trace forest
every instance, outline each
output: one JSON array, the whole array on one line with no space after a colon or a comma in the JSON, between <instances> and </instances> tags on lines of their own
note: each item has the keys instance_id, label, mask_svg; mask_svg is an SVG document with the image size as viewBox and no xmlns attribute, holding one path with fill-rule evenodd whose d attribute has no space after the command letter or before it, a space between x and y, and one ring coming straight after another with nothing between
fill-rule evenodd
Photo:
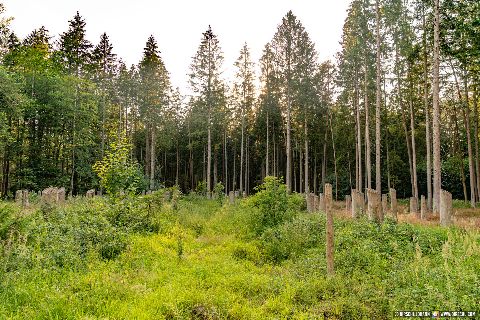
<instances>
[{"instance_id":1,"label":"forest","mask_svg":"<svg viewBox=\"0 0 480 320\"><path fill-rule=\"evenodd\" d=\"M402 310L452 310L480 314L480 213L475 209L480 202L479 106L480 96L480 3L476 0L351 0L344 23L339 51L333 60L321 61L311 35L326 30L307 30L292 10L284 14L257 62L253 60L249 43L240 43L232 79L225 76L222 40L208 23L198 33L198 49L192 53L186 89L173 87L168 67L162 58L162 45L152 35L146 40L141 61L127 66L106 33L94 44L87 39L88 19L77 12L58 36L40 25L24 38L17 37L6 7L0 4L0 319L391 319ZM451 195L452 227L442 223L443 195L447 190ZM362 196L362 208L357 216L358 194ZM372 192L380 197L375 205Z\"/></svg>"},{"instance_id":2,"label":"forest","mask_svg":"<svg viewBox=\"0 0 480 320\"><path fill-rule=\"evenodd\" d=\"M137 190L151 190L178 185L184 193L201 187L211 192L217 183L223 183L225 192L239 190L248 194L269 175L283 177L289 189L300 193L322 191L324 183L333 183L336 198L341 199L353 189L375 188L385 192L394 187L402 198L426 195L430 208L435 190L436 160L441 162L441 187L451 192L455 198L476 203L480 195L478 132L479 38L477 1L444 1L438 10L428 1L390 1L377 4L369 1L351 1L336 61L318 61L318 54L308 32L293 12L287 12L270 42L266 43L260 61L252 61L248 44L241 44L235 66L235 78L228 81L221 74L223 59L221 41L210 27L198 34L199 44L191 62L188 95L171 86L168 69L161 57L161 45L152 37L147 38L141 62L127 67L115 53L114 45L104 33L95 45L85 39L87 20L78 13L69 21L65 32L54 43L44 26L34 30L24 39L18 39L8 27L8 17L2 17L1 114L1 194L11 198L17 189L42 190L49 186L64 186L71 195L83 194L88 190L102 188L92 166L104 157L113 142L124 141L129 147L129 158L138 165L142 178ZM258 80L254 67L257 63L261 71Z\"/></svg>"}]
</instances>

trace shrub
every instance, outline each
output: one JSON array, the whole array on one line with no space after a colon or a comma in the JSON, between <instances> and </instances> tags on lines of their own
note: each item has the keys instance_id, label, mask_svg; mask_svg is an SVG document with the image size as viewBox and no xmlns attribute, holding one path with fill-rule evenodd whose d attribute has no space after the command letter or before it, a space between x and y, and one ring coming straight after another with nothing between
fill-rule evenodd
<instances>
[{"instance_id":1,"label":"shrub","mask_svg":"<svg viewBox=\"0 0 480 320\"><path fill-rule=\"evenodd\" d=\"M274 227L288 220L292 217L294 212L298 207L298 200L296 196L288 195L286 186L281 179L267 175L263 184L255 188L258 192L247 200L249 206L259 209L256 215L252 217L254 227L257 233L261 234L265 229Z\"/></svg>"},{"instance_id":2,"label":"shrub","mask_svg":"<svg viewBox=\"0 0 480 320\"><path fill-rule=\"evenodd\" d=\"M114 196L118 195L122 192L133 194L136 193L141 184L143 175L142 174L138 164L130 159L131 146L128 143L125 137L119 141L113 140L103 159L94 164L93 169L97 174L100 179L100 184L108 194Z\"/></svg>"}]
</instances>

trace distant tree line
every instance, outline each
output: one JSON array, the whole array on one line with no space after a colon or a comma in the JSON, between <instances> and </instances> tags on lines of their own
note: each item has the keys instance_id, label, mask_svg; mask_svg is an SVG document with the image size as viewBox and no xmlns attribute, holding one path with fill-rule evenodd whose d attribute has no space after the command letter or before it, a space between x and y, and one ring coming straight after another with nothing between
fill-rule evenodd
<instances>
[{"instance_id":1,"label":"distant tree line","mask_svg":"<svg viewBox=\"0 0 480 320\"><path fill-rule=\"evenodd\" d=\"M396 188L399 197L426 195L432 207L439 182L457 198L470 199L473 206L480 198L480 163L478 141L478 117L480 50L478 19L480 8L477 1L427 0L353 0L349 8L336 61L319 62L315 45L299 19L290 11L283 18L271 40L264 47L260 62L252 61L248 44L241 45L235 65L235 78L227 79L222 75L223 57L220 40L210 26L199 36L200 43L190 65L188 96L173 87L154 36L148 37L140 63L128 67L117 57L107 35L103 34L96 46L86 39L86 22L77 12L55 44L44 26L34 30L24 39L19 39L9 27L9 22L0 3L0 140L1 192L4 197L19 189L39 190L52 185L65 187L72 195L100 186L92 167L94 163L103 158L112 142L126 139L131 146L130 157L142 167L144 190L177 185L184 191L203 189L210 192L218 182L223 184L226 192L233 190L249 193L268 175L284 177L288 191L321 193L326 182L333 184L334 197L341 198L352 189L373 188L384 192L391 187ZM255 63L260 68L260 78L256 80ZM329 32L323 29L309 32Z\"/></svg>"}]
</instances>

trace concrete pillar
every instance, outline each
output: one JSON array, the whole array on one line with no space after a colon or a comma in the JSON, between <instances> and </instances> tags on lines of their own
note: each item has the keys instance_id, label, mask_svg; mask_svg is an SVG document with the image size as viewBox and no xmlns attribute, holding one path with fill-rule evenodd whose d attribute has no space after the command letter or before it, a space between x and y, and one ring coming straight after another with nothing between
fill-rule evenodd
<instances>
[{"instance_id":1,"label":"concrete pillar","mask_svg":"<svg viewBox=\"0 0 480 320\"><path fill-rule=\"evenodd\" d=\"M382 206L383 216L384 214L385 216L388 211L388 194L382 194Z\"/></svg>"},{"instance_id":2,"label":"concrete pillar","mask_svg":"<svg viewBox=\"0 0 480 320\"><path fill-rule=\"evenodd\" d=\"M380 197L379 193L375 192L377 191L372 189L367 189L367 212L369 221L380 220L380 218L378 215L379 208L380 204Z\"/></svg>"},{"instance_id":3,"label":"concrete pillar","mask_svg":"<svg viewBox=\"0 0 480 320\"><path fill-rule=\"evenodd\" d=\"M346 213L351 212L352 202L352 200L351 195L347 195L345 196L346 206Z\"/></svg>"},{"instance_id":4,"label":"concrete pillar","mask_svg":"<svg viewBox=\"0 0 480 320\"><path fill-rule=\"evenodd\" d=\"M327 270L327 274L330 275L334 274L334 236L332 204L333 200L332 199L332 188L331 184L325 184L324 190L325 194L325 199L326 225L326 250Z\"/></svg>"},{"instance_id":5,"label":"concrete pillar","mask_svg":"<svg viewBox=\"0 0 480 320\"><path fill-rule=\"evenodd\" d=\"M424 195L421 195L421 205L420 217L422 220L426 219L427 211L427 205L426 200Z\"/></svg>"},{"instance_id":6,"label":"concrete pillar","mask_svg":"<svg viewBox=\"0 0 480 320\"><path fill-rule=\"evenodd\" d=\"M319 211L325 212L325 198L323 193L320 193L319 196Z\"/></svg>"},{"instance_id":7,"label":"concrete pillar","mask_svg":"<svg viewBox=\"0 0 480 320\"><path fill-rule=\"evenodd\" d=\"M397 201L396 190L392 188L391 187L389 191L390 195L391 213L393 219L397 220L397 214L398 210Z\"/></svg>"},{"instance_id":8,"label":"concrete pillar","mask_svg":"<svg viewBox=\"0 0 480 320\"><path fill-rule=\"evenodd\" d=\"M410 214L414 214L418 216L418 199L415 197L410 197Z\"/></svg>"},{"instance_id":9,"label":"concrete pillar","mask_svg":"<svg viewBox=\"0 0 480 320\"><path fill-rule=\"evenodd\" d=\"M452 210L453 212L452 203L452 195L448 191L442 190L441 189L440 202L440 224L443 226L450 226L452 223Z\"/></svg>"}]
</instances>

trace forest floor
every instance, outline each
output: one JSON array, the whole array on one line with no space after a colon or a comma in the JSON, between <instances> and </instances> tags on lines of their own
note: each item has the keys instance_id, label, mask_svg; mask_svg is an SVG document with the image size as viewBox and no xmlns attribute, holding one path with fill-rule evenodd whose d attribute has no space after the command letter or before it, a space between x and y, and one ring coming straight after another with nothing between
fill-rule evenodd
<instances>
[{"instance_id":1,"label":"forest floor","mask_svg":"<svg viewBox=\"0 0 480 320\"><path fill-rule=\"evenodd\" d=\"M480 231L475 228L442 228L433 220L419 221L407 214L400 214L400 224L387 219L382 225L348 218L340 203L336 204L335 225L335 275L326 277L325 244L325 221L323 213L311 214L295 209L290 219L276 226L258 232L258 210L248 199L229 205L194 197L186 197L178 201L178 209L170 203L162 203L153 196L112 203L102 198L77 199L59 207L36 205L27 212L23 212L13 203L0 203L0 319L392 319L396 310L468 310L480 312ZM471 210L458 209L457 216L471 215Z\"/></svg>"}]
</instances>

